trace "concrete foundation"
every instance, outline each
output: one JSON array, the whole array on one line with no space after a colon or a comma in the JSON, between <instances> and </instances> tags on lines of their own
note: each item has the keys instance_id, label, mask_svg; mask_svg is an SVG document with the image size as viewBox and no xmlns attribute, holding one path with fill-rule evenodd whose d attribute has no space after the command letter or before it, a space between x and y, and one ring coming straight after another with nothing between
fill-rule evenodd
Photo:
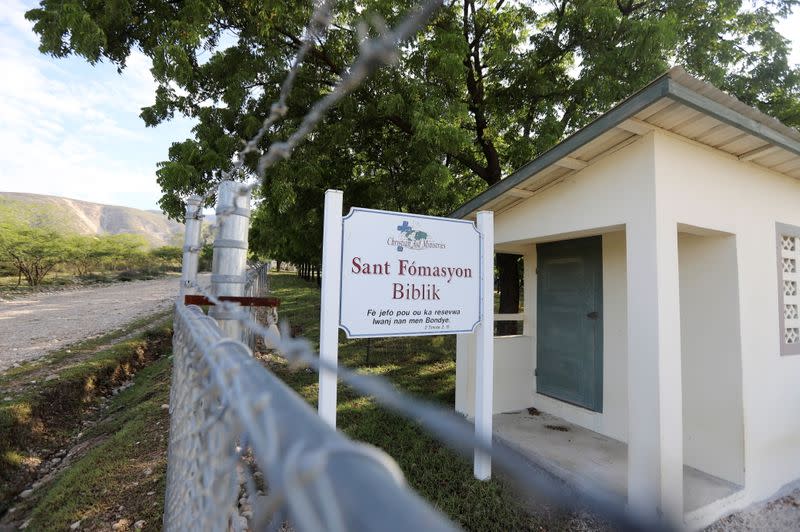
<instances>
[{"instance_id":1,"label":"concrete foundation","mask_svg":"<svg viewBox=\"0 0 800 532\"><path fill-rule=\"evenodd\" d=\"M494 415L495 435L519 450L542 468L563 479L569 484L577 486L594 485L618 494L623 501L627 498L627 479L628 461L626 444L543 412L532 415L526 410ZM730 497L739 491L742 487L685 465L683 471L684 514L688 514L715 502Z\"/></svg>"}]
</instances>

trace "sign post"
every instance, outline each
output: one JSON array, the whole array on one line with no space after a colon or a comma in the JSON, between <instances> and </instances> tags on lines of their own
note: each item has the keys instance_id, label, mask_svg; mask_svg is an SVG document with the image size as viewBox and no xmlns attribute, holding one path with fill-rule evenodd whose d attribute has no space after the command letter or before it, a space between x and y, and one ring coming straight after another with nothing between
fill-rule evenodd
<instances>
[{"instance_id":1,"label":"sign post","mask_svg":"<svg viewBox=\"0 0 800 532\"><path fill-rule=\"evenodd\" d=\"M494 260L494 242L493 211L480 211L477 215L478 230L481 234L481 271L493 273L484 276L481 288L481 313L483 317L476 331L475 412L475 426L477 438L485 443L492 444L493 378L494 355L493 351L494 305L494 285L493 280ZM480 480L488 480L491 476L491 460L488 453L476 449L474 457L474 476Z\"/></svg>"},{"instance_id":2,"label":"sign post","mask_svg":"<svg viewBox=\"0 0 800 532\"><path fill-rule=\"evenodd\" d=\"M478 228L472 221L359 208L354 207L342 218L342 192L327 190L325 198L323 248L320 353L322 359L335 364L338 356L338 327L342 328L349 338L363 338L474 333L477 359L475 425L477 438L491 446L492 435L493 323L494 264L493 212L478 213ZM336 372L322 370L319 379L319 414L331 425L336 426ZM479 479L490 479L491 465L489 453L476 451L474 474Z\"/></svg>"},{"instance_id":3,"label":"sign post","mask_svg":"<svg viewBox=\"0 0 800 532\"><path fill-rule=\"evenodd\" d=\"M324 212L323 245L321 291L320 330L320 358L328 363L338 364L338 333L339 321L342 232L342 217L343 199L341 191L327 190L325 195ZM320 369L319 376L318 409L321 418L333 427L336 427L337 375L332 370Z\"/></svg>"}]
</instances>

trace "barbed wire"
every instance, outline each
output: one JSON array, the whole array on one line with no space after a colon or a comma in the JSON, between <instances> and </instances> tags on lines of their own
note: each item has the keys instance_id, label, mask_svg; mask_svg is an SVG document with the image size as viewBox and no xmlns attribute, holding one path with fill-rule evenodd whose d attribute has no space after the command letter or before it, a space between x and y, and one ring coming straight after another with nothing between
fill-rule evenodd
<instances>
[{"instance_id":1,"label":"barbed wire","mask_svg":"<svg viewBox=\"0 0 800 532\"><path fill-rule=\"evenodd\" d=\"M260 184L269 168L278 161L288 159L295 147L306 138L331 108L352 92L373 72L381 66L393 64L399 59L399 46L417 32L430 17L441 7L443 0L428 0L405 18L395 29L389 30L383 20L379 16L372 17L372 24L379 36L369 39L365 23L358 25L359 46L359 55L331 92L316 102L310 109L294 132L284 141L273 142L259 159L256 170L257 178L254 182L240 186L239 195L243 196L249 194ZM298 71L300 62L296 61L287 78L281 91L281 98L272 105L270 114L254 137L245 143L245 147L238 153L233 169L228 174L223 173L223 178L241 170L246 155L258 150L258 144L272 125L285 115L288 110L286 100ZM318 15L327 29L331 21L330 8L336 2L330 1L326 12L328 16ZM302 56L298 54L301 62L312 46L311 40L306 40L301 48ZM202 197L201 205L211 197L216 190L216 185Z\"/></svg>"},{"instance_id":2,"label":"barbed wire","mask_svg":"<svg viewBox=\"0 0 800 532\"><path fill-rule=\"evenodd\" d=\"M263 179L266 171L275 162L288 158L293 150L313 129L329 109L358 87L368 75L380 66L392 64L398 60L399 45L417 32L423 25L442 5L442 0L429 0L409 15L393 30L389 30L380 17L373 18L373 25L380 35L375 38L367 38L365 25L359 25L360 43L360 54L349 70L331 92L314 104L295 131L285 142L274 142L259 160L257 168L257 176ZM258 183L242 187L240 194L248 194Z\"/></svg>"},{"instance_id":3,"label":"barbed wire","mask_svg":"<svg viewBox=\"0 0 800 532\"><path fill-rule=\"evenodd\" d=\"M223 453L224 458L211 469L220 475L217 483L227 486L224 497L212 491L206 478L196 494L190 483L168 493L168 506L164 515L190 516L193 510L178 503L195 500L208 506L219 505L228 522L236 517L230 505L230 493L243 482L254 493L252 477L231 480L230 468L243 457L232 458L226 449L235 445L238 436L240 449L252 448L259 465L270 471L270 494L261 507L276 510L276 515L255 516L255 523L280 527L281 508L297 504L292 516L299 528L309 530L341 528L347 514L332 501L341 496L322 475L309 474L309 467L332 454L327 442L313 454L314 446L301 441L292 446L274 435L293 428L275 418L282 413L273 402L284 399L284 394L264 394L265 383L278 388L281 381L253 359L245 345L232 340L223 340L214 320L203 315L198 307L186 307L179 301L176 307L176 352L182 353L173 377L195 390L172 391L183 410L174 412L175 439L191 441L188 454L170 452L171 474L204 473L196 448L204 443L206 435L211 435L211 452ZM489 454L500 470L525 492L541 495L566 510L588 510L625 530L673 530L671 526L656 518L632 514L618 498L596 485L569 486L553 478L543 465L523 456L501 441L485 442L476 437L473 424L446 408L405 395L383 377L364 374L319 358L308 340L291 337L289 325L283 322L280 335L257 322L248 310L219 298L194 280L190 286L224 311L225 319L235 319L250 334L259 335L290 363L307 365L317 371L333 372L353 390L414 421L449 447L468 456L477 449ZM239 197L250 194L273 164L288 158L335 104L354 90L378 67L397 61L399 45L415 33L440 6L442 0L428 0L391 31L377 18L372 24L379 36L367 39L365 25L359 26L360 54L331 92L316 102L285 141L273 142L257 161L257 181L237 187ZM244 145L227 177L242 170L245 155L255 152L270 128L286 113L285 103L301 62L313 43L301 47L280 93L258 133ZM333 1L316 5L328 15L310 22L309 28L328 28ZM239 209L234 201L233 207L218 209L221 223ZM287 391L288 400L304 400ZM387 479L378 489L392 489ZM392 469L380 458L384 473ZM387 520L387 528L396 528L396 523ZM213 413L203 418L197 411ZM303 489L313 484L315 493ZM176 479L169 477L167 485L173 485Z\"/></svg>"}]
</instances>

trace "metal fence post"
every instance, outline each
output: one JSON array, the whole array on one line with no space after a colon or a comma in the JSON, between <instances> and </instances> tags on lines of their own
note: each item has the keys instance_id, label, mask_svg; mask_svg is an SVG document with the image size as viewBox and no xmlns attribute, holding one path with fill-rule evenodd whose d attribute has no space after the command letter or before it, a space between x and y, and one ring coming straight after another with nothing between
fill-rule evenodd
<instances>
[{"instance_id":1,"label":"metal fence post","mask_svg":"<svg viewBox=\"0 0 800 532\"><path fill-rule=\"evenodd\" d=\"M250 210L250 194L240 195L238 191L240 185L233 181L224 181L219 184L216 213L218 229L214 243L211 282L211 292L216 296L243 296L246 279L246 263ZM210 316L216 319L226 336L237 340L241 339L242 329L238 314L227 311L218 306L213 306L209 312Z\"/></svg>"},{"instance_id":2,"label":"metal fence post","mask_svg":"<svg viewBox=\"0 0 800 532\"><path fill-rule=\"evenodd\" d=\"M198 195L193 195L187 199L187 203L185 219L185 235L183 251L181 282L181 294L194 292L192 285L196 282L199 262L200 242L203 215L200 209L201 199Z\"/></svg>"}]
</instances>

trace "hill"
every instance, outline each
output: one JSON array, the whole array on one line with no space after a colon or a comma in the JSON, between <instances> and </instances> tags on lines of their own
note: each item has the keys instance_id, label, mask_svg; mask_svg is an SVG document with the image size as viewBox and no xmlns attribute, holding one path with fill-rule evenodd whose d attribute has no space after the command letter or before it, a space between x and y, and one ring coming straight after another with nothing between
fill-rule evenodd
<instances>
[{"instance_id":1,"label":"hill","mask_svg":"<svg viewBox=\"0 0 800 532\"><path fill-rule=\"evenodd\" d=\"M183 224L170 220L159 211L149 211L119 206L106 205L61 197L24 193L0 192L0 221L10 220L32 225L51 227L63 232L90 235L117 234L126 233L143 235L153 247L169 245L183 245Z\"/></svg>"}]
</instances>

